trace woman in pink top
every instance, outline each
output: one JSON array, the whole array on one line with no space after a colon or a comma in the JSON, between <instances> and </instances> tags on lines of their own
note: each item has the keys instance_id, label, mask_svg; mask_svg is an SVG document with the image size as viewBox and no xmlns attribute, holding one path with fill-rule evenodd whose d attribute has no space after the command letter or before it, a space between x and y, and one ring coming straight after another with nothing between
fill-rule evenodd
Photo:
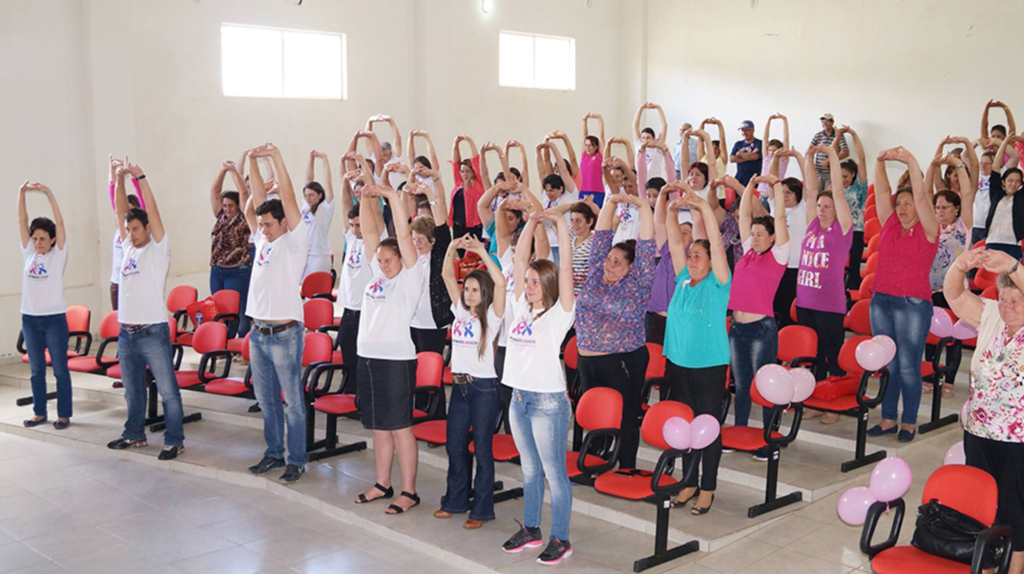
<instances>
[{"instance_id":1,"label":"woman in pink top","mask_svg":"<svg viewBox=\"0 0 1024 574\"><path fill-rule=\"evenodd\" d=\"M842 190L842 174L836 150L830 146L811 146L805 156L804 173L813 175L805 179L804 197L808 206L815 205L815 211L807 210L807 227L803 240L797 280L797 315L799 324L809 326L818 334L816 380L844 374L838 365L838 356L844 340L844 320L846 309L846 295L844 279L845 267L853 235L853 216L844 193L819 192L817 178L813 176L815 153L828 154L833 189ZM839 416L829 413L821 419L826 424L836 422Z\"/></svg>"},{"instance_id":2,"label":"woman in pink top","mask_svg":"<svg viewBox=\"0 0 1024 574\"><path fill-rule=\"evenodd\" d=\"M932 204L931 195L925 188L923 175L914 156L901 146L879 153L874 174L877 212L882 228L878 251L879 257L870 309L870 316L873 335L889 335L896 343L897 353L889 364L890 382L882 403L882 422L869 430L868 435L875 436L899 432L899 442L910 442L915 436L917 415L922 392L921 362L933 312L929 272L938 248L939 225ZM885 164L887 160L906 164L911 186L897 189L894 208ZM903 399L902 428L897 428L897 412L901 394Z\"/></svg>"},{"instance_id":3,"label":"woman in pink top","mask_svg":"<svg viewBox=\"0 0 1024 574\"><path fill-rule=\"evenodd\" d=\"M599 207L603 206L605 192L602 177L602 170L603 156L601 152L605 145L604 136L604 122L601 115L588 112L583 118L584 152L581 158L579 169L581 177L580 194L581 201L588 196L593 197L595 204ZM598 123L600 136L590 135L588 119L595 119Z\"/></svg>"},{"instance_id":4,"label":"woman in pink top","mask_svg":"<svg viewBox=\"0 0 1024 574\"><path fill-rule=\"evenodd\" d=\"M466 235L482 236L483 226L476 209L477 204L485 191L480 172L480 158L477 146L471 137L467 135L458 135L454 141L452 165L455 187L452 193L448 216L454 237L462 237ZM459 145L463 141L468 142L471 153L471 159L463 161Z\"/></svg>"},{"instance_id":5,"label":"woman in pink top","mask_svg":"<svg viewBox=\"0 0 1024 574\"><path fill-rule=\"evenodd\" d=\"M753 204L757 199L754 194L755 185L763 184L771 188L779 205L784 201L782 185L776 176L753 177L745 188L739 207L740 234L745 254L736 262L728 307L733 313L729 336L732 372L736 383L735 426L747 426L751 404L750 389L754 375L761 366L775 362L778 349L778 328L773 315L773 304L776 291L789 261L789 238L784 209L777 209L774 218L766 216L753 217ZM768 409L764 409L763 418L766 427L770 422Z\"/></svg>"}]
</instances>

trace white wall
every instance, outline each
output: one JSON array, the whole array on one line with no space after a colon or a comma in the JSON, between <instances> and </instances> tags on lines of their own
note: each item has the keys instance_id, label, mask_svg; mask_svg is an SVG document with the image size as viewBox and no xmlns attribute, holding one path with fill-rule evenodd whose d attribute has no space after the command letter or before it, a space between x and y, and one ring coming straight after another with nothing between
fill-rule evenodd
<instances>
[{"instance_id":1,"label":"white wall","mask_svg":"<svg viewBox=\"0 0 1024 574\"><path fill-rule=\"evenodd\" d=\"M1024 13L1024 2L981 0L966 3L949 0L914 1L866 0L755 0L753 10L750 0L649 0L648 21L647 99L663 103L676 130L682 121L698 122L712 114L725 122L730 145L738 138L737 125L746 118L754 121L759 139L767 116L779 111L790 117L792 143L802 151L820 125L818 118L827 111L835 115L837 124L849 124L860 132L870 161L882 149L902 145L911 150L922 164L929 161L940 139L949 134L979 137L981 112L988 98L997 98L1024 112L1023 81L1011 49Z\"/></svg>"}]
</instances>

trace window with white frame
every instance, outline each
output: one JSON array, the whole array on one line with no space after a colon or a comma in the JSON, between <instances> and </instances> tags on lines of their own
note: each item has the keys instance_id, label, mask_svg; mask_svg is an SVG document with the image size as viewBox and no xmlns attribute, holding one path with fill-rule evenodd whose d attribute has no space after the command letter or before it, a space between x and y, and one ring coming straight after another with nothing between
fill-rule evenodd
<instances>
[{"instance_id":1,"label":"window with white frame","mask_svg":"<svg viewBox=\"0 0 1024 574\"><path fill-rule=\"evenodd\" d=\"M550 36L504 31L499 32L499 86L561 90L575 90L575 38Z\"/></svg>"},{"instance_id":2,"label":"window with white frame","mask_svg":"<svg viewBox=\"0 0 1024 574\"><path fill-rule=\"evenodd\" d=\"M344 34L227 24L221 25L222 70L222 91L225 96L246 97L320 99L347 100L347 66L346 39Z\"/></svg>"}]
</instances>

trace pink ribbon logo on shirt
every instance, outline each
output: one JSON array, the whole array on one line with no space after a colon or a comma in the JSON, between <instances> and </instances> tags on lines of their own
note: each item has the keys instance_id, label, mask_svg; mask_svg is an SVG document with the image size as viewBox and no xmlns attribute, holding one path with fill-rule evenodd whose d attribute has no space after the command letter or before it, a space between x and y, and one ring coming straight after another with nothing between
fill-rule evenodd
<instances>
[{"instance_id":1,"label":"pink ribbon logo on shirt","mask_svg":"<svg viewBox=\"0 0 1024 574\"><path fill-rule=\"evenodd\" d=\"M370 284L369 289L370 293L381 293L384 291L383 286L384 278L381 278Z\"/></svg>"},{"instance_id":2,"label":"pink ribbon logo on shirt","mask_svg":"<svg viewBox=\"0 0 1024 574\"><path fill-rule=\"evenodd\" d=\"M525 317L512 329L512 334L519 336L533 336L532 327L532 323L529 323Z\"/></svg>"},{"instance_id":3,"label":"pink ribbon logo on shirt","mask_svg":"<svg viewBox=\"0 0 1024 574\"><path fill-rule=\"evenodd\" d=\"M271 252L272 247L270 244L266 244L260 251L257 258L257 265L261 267L269 264L269 256Z\"/></svg>"},{"instance_id":4,"label":"pink ribbon logo on shirt","mask_svg":"<svg viewBox=\"0 0 1024 574\"><path fill-rule=\"evenodd\" d=\"M122 277L128 277L139 274L139 272L136 260L134 254L129 256L128 261L124 266L122 270Z\"/></svg>"},{"instance_id":5,"label":"pink ribbon logo on shirt","mask_svg":"<svg viewBox=\"0 0 1024 574\"><path fill-rule=\"evenodd\" d=\"M28 271L28 277L36 279L44 279L48 277L48 271L45 266L44 256L37 253L34 261Z\"/></svg>"}]
</instances>

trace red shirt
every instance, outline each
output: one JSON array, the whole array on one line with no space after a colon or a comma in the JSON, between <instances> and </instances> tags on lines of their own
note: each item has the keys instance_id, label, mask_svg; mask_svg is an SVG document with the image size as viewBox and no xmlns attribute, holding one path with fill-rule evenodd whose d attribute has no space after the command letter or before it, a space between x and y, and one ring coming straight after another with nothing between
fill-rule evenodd
<instances>
[{"instance_id":1,"label":"red shirt","mask_svg":"<svg viewBox=\"0 0 1024 574\"><path fill-rule=\"evenodd\" d=\"M485 192L480 173L480 155L471 158L472 168L474 172L474 184L467 189L460 173L461 164L451 161L455 186L451 196L453 199L459 188L463 190L462 197L464 204L466 217L465 226L470 228L482 225L482 222L477 211L476 207L480 199ZM454 201L449 201L449 210L448 217L450 222L454 222Z\"/></svg>"},{"instance_id":2,"label":"red shirt","mask_svg":"<svg viewBox=\"0 0 1024 574\"><path fill-rule=\"evenodd\" d=\"M873 288L874 292L899 297L911 297L931 302L931 291L929 277L930 269L938 248L938 239L929 242L920 221L905 233L899 220L895 213L888 218L882 229L880 242L878 248L879 258L875 281Z\"/></svg>"}]
</instances>

